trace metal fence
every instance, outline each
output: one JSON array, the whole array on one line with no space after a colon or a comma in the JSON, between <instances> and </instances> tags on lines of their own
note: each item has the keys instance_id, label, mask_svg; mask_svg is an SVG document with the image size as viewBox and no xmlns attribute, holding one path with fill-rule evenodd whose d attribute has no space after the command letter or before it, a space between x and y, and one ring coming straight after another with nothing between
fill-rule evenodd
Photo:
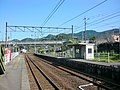
<instances>
[{"instance_id":1,"label":"metal fence","mask_svg":"<svg viewBox=\"0 0 120 90\"><path fill-rule=\"evenodd\" d=\"M120 61L119 55L120 56L119 54L109 53L98 53L96 54L95 55L95 60L100 61L108 62L115 61Z\"/></svg>"}]
</instances>

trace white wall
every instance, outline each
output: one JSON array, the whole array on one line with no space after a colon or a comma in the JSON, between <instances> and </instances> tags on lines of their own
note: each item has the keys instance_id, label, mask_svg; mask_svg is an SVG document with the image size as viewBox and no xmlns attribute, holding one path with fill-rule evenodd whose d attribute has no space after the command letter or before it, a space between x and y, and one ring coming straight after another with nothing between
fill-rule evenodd
<instances>
[{"instance_id":1,"label":"white wall","mask_svg":"<svg viewBox=\"0 0 120 90\"><path fill-rule=\"evenodd\" d=\"M5 65L10 62L17 56L19 55L19 52L14 52L10 54L9 52L9 54L5 54ZM10 55L11 55L11 56L10 57Z\"/></svg>"},{"instance_id":2,"label":"white wall","mask_svg":"<svg viewBox=\"0 0 120 90\"><path fill-rule=\"evenodd\" d=\"M86 58L84 59L89 59L90 60L94 59L94 45L88 45L90 44L86 45ZM90 53L88 53L88 49L92 49L92 52Z\"/></svg>"}]
</instances>

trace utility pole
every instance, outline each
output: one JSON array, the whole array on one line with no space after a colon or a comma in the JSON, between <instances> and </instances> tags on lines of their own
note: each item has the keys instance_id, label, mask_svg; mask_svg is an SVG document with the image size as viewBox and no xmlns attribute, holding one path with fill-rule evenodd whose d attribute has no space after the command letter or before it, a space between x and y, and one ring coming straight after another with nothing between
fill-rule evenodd
<instances>
[{"instance_id":1,"label":"utility pole","mask_svg":"<svg viewBox=\"0 0 120 90\"><path fill-rule=\"evenodd\" d=\"M90 18L85 18L83 19L84 21L84 38L85 44L87 39L86 26L86 21Z\"/></svg>"},{"instance_id":2,"label":"utility pole","mask_svg":"<svg viewBox=\"0 0 120 90\"><path fill-rule=\"evenodd\" d=\"M84 18L84 40L86 44L86 18Z\"/></svg>"},{"instance_id":3,"label":"utility pole","mask_svg":"<svg viewBox=\"0 0 120 90\"><path fill-rule=\"evenodd\" d=\"M82 43L84 40L84 31L82 31Z\"/></svg>"},{"instance_id":4,"label":"utility pole","mask_svg":"<svg viewBox=\"0 0 120 90\"><path fill-rule=\"evenodd\" d=\"M119 33L118 36L119 34L118 40L118 42L119 46L118 44L119 54L119 60L120 58L120 26L119 28Z\"/></svg>"},{"instance_id":5,"label":"utility pole","mask_svg":"<svg viewBox=\"0 0 120 90\"><path fill-rule=\"evenodd\" d=\"M74 35L73 30L73 24L71 29L72 31L72 36L71 34L73 40L74 36L73 33Z\"/></svg>"},{"instance_id":6,"label":"utility pole","mask_svg":"<svg viewBox=\"0 0 120 90\"><path fill-rule=\"evenodd\" d=\"M36 45L36 41L37 37L36 36L36 31L35 33L35 44L34 45L35 53L37 53Z\"/></svg>"},{"instance_id":7,"label":"utility pole","mask_svg":"<svg viewBox=\"0 0 120 90\"><path fill-rule=\"evenodd\" d=\"M7 23L6 21L6 26L5 37L5 46L7 49Z\"/></svg>"}]
</instances>

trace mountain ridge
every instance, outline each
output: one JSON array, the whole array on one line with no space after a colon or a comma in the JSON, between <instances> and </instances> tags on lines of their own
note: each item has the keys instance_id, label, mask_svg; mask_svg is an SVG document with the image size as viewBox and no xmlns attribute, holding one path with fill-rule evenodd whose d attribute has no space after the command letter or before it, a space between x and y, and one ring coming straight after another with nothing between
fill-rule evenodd
<instances>
[{"instance_id":1,"label":"mountain ridge","mask_svg":"<svg viewBox=\"0 0 120 90\"><path fill-rule=\"evenodd\" d=\"M85 38L89 39L94 36L95 37L97 38L95 39L104 39L111 36L112 35L118 35L119 33L119 29L110 29L112 30L101 31L103 32L98 32L94 30L87 30L86 32L87 36L86 34L87 37ZM71 33L67 34L63 33L59 33L61 34L55 35L50 34L45 37L37 39L36 38L37 41L46 40L61 40L70 39L72 35ZM80 31L82 32L74 33L73 36L79 40L81 40L83 37L84 31ZM29 38L25 38L21 40L15 39L11 41L35 41L35 39Z\"/></svg>"}]
</instances>

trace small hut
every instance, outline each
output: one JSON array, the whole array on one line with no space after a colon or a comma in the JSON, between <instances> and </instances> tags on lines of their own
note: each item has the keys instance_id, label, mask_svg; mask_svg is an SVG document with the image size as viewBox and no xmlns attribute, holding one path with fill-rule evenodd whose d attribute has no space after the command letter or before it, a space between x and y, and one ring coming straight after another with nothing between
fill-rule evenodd
<instances>
[{"instance_id":1,"label":"small hut","mask_svg":"<svg viewBox=\"0 0 120 90\"><path fill-rule=\"evenodd\" d=\"M80 43L76 44L67 45L70 46L72 48L73 52L73 58L85 59L90 60L94 59L94 44L88 43Z\"/></svg>"}]
</instances>

